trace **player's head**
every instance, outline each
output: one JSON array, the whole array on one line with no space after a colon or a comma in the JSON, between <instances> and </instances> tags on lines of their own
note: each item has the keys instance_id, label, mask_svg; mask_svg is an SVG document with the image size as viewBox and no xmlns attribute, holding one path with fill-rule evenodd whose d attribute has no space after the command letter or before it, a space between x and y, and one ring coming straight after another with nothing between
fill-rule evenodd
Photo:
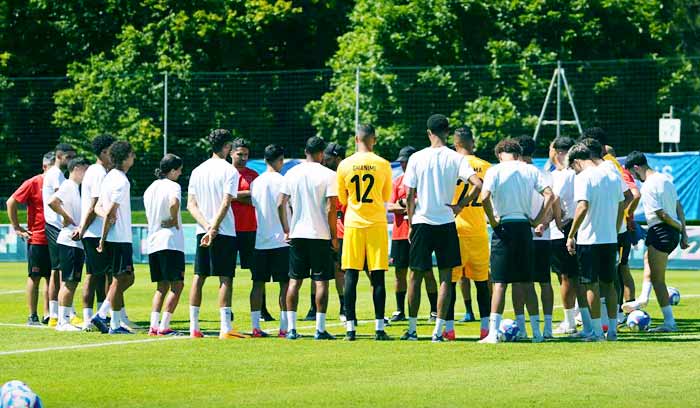
<instances>
[{"instance_id":1,"label":"player's head","mask_svg":"<svg viewBox=\"0 0 700 408\"><path fill-rule=\"evenodd\" d=\"M232 145L231 156L233 164L236 168L241 168L245 167L249 158L251 142L247 139L243 138L235 138Z\"/></svg>"},{"instance_id":2,"label":"player's head","mask_svg":"<svg viewBox=\"0 0 700 408\"><path fill-rule=\"evenodd\" d=\"M232 140L233 138L231 132L225 129L216 129L211 131L208 137L208 140L211 152L224 159L230 154L232 146Z\"/></svg>"},{"instance_id":3,"label":"player's head","mask_svg":"<svg viewBox=\"0 0 700 408\"><path fill-rule=\"evenodd\" d=\"M115 137L109 134L102 134L95 137L92 142L92 150L95 155L106 167L110 167L109 156L109 147L116 141Z\"/></svg>"},{"instance_id":4,"label":"player's head","mask_svg":"<svg viewBox=\"0 0 700 408\"><path fill-rule=\"evenodd\" d=\"M549 158L559 167L565 167L566 158L569 150L574 146L575 142L571 137L561 136L554 139L550 147L552 154Z\"/></svg>"},{"instance_id":5,"label":"player's head","mask_svg":"<svg viewBox=\"0 0 700 408\"><path fill-rule=\"evenodd\" d=\"M404 146L400 151L398 156L396 160L397 161L399 162L404 172L406 170L407 164L411 155L415 153L417 151L414 147L410 146Z\"/></svg>"},{"instance_id":6,"label":"player's head","mask_svg":"<svg viewBox=\"0 0 700 408\"><path fill-rule=\"evenodd\" d=\"M316 136L308 138L305 147L305 152L307 160L319 163L323 163L324 151L327 145L325 141L322 137Z\"/></svg>"},{"instance_id":7,"label":"player's head","mask_svg":"<svg viewBox=\"0 0 700 408\"><path fill-rule=\"evenodd\" d=\"M126 173L133 165L135 156L132 146L129 142L120 140L113 143L109 150L110 160L114 167Z\"/></svg>"},{"instance_id":8,"label":"player's head","mask_svg":"<svg viewBox=\"0 0 700 408\"><path fill-rule=\"evenodd\" d=\"M264 155L264 159L268 166L275 170L273 171L279 172L284 164L284 156L285 152L283 147L279 145L275 144L270 144L265 148Z\"/></svg>"},{"instance_id":9,"label":"player's head","mask_svg":"<svg viewBox=\"0 0 700 408\"><path fill-rule=\"evenodd\" d=\"M59 166L63 170L65 170L68 164L68 162L76 156L76 151L72 145L65 143L59 143L55 149L55 154L56 160L55 164Z\"/></svg>"},{"instance_id":10,"label":"player's head","mask_svg":"<svg viewBox=\"0 0 700 408\"><path fill-rule=\"evenodd\" d=\"M528 158L528 159L532 158L535 152L536 148L536 144L533 138L527 135L523 135L515 139L520 146L522 150L521 158Z\"/></svg>"},{"instance_id":11,"label":"player's head","mask_svg":"<svg viewBox=\"0 0 700 408\"><path fill-rule=\"evenodd\" d=\"M605 132L602 128L598 127L592 127L584 130L581 137L580 136L579 142L584 139L591 138L597 140L601 145L605 145L607 142L607 136Z\"/></svg>"},{"instance_id":12,"label":"player's head","mask_svg":"<svg viewBox=\"0 0 700 408\"><path fill-rule=\"evenodd\" d=\"M183 165L183 160L179 156L169 153L161 159L159 166L155 171L155 176L160 179L167 178L173 181L177 181L182 173Z\"/></svg>"},{"instance_id":13,"label":"player's head","mask_svg":"<svg viewBox=\"0 0 700 408\"><path fill-rule=\"evenodd\" d=\"M519 160L522 155L522 149L519 143L515 139L507 138L509 139L504 139L498 142L494 149L495 156L502 162L507 161Z\"/></svg>"},{"instance_id":14,"label":"player's head","mask_svg":"<svg viewBox=\"0 0 700 408\"><path fill-rule=\"evenodd\" d=\"M642 153L638 151L632 151L627 155L625 163L625 168L630 171L633 176L641 181L645 181L646 177L646 173L649 168L646 156Z\"/></svg>"},{"instance_id":15,"label":"player's head","mask_svg":"<svg viewBox=\"0 0 700 408\"><path fill-rule=\"evenodd\" d=\"M447 117L441 114L434 114L428 118L427 123L427 131L429 137L436 137L440 139L443 143L445 142L449 133L449 123Z\"/></svg>"},{"instance_id":16,"label":"player's head","mask_svg":"<svg viewBox=\"0 0 700 408\"><path fill-rule=\"evenodd\" d=\"M592 162L593 154L588 146L583 143L578 143L571 147L571 148L567 154L567 160L568 166L574 170L577 174L581 172L584 168L584 162Z\"/></svg>"},{"instance_id":17,"label":"player's head","mask_svg":"<svg viewBox=\"0 0 700 408\"><path fill-rule=\"evenodd\" d=\"M76 157L70 160L67 167L70 175L69 177L77 183L80 184L82 182L85 172L91 163L85 158L81 157Z\"/></svg>"},{"instance_id":18,"label":"player's head","mask_svg":"<svg viewBox=\"0 0 700 408\"><path fill-rule=\"evenodd\" d=\"M345 158L346 154L346 147L334 142L330 142L326 147L324 151L323 160L323 165L328 168L332 170L336 171L339 164Z\"/></svg>"},{"instance_id":19,"label":"player's head","mask_svg":"<svg viewBox=\"0 0 700 408\"><path fill-rule=\"evenodd\" d=\"M376 142L376 132L374 127L370 124L359 124L358 127L355 138L356 143L366 146L368 150L372 151Z\"/></svg>"},{"instance_id":20,"label":"player's head","mask_svg":"<svg viewBox=\"0 0 700 408\"><path fill-rule=\"evenodd\" d=\"M55 151L51 151L44 154L42 160L42 168L44 172L46 171L55 164Z\"/></svg>"},{"instance_id":21,"label":"player's head","mask_svg":"<svg viewBox=\"0 0 700 408\"><path fill-rule=\"evenodd\" d=\"M473 154L474 148L474 140L472 132L468 126L463 126L455 129L453 137L454 143L456 149L462 149L466 150L469 154Z\"/></svg>"},{"instance_id":22,"label":"player's head","mask_svg":"<svg viewBox=\"0 0 700 408\"><path fill-rule=\"evenodd\" d=\"M591 151L591 155L592 159L597 160L602 160L605 154L604 147L597 139L591 138L584 138L579 141L579 143L584 145Z\"/></svg>"}]
</instances>

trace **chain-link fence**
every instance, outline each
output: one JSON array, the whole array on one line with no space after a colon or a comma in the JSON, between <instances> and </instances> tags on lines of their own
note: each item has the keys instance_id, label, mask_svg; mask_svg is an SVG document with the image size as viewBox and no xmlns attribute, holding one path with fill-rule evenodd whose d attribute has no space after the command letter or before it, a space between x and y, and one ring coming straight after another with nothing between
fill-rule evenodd
<instances>
[{"instance_id":1,"label":"chain-link fence","mask_svg":"<svg viewBox=\"0 0 700 408\"><path fill-rule=\"evenodd\" d=\"M252 157L261 157L265 145L275 142L284 145L292 157L301 157L305 138L316 133L349 143L355 118L355 68L349 66L347 72L316 70L268 72L197 73L158 75L148 78L143 93L139 88L109 87L109 80L90 87L76 78L9 78L0 89L0 197L6 197L26 178L40 171L40 156L65 137L85 148L92 136L104 130L119 129L119 134L144 147L131 174L136 197L149 185L167 140L167 151L183 156L187 167L185 174L208 155L202 140L212 128L227 128L253 141ZM479 140L480 155L491 160L490 148L498 138L534 133L556 63L527 65L500 65L453 67L410 67L370 70L359 68L359 117L361 121L372 121L391 142L381 145L381 152L391 159L402 145L424 146L427 142L425 135L425 119L432 113L444 113L453 119L453 124L470 124ZM634 149L658 152L658 119L673 106L675 117L682 119L681 150L697 150L700 146L700 59L576 62L562 62L582 127L602 126L620 156ZM555 135L555 126L544 126L539 135L540 146L544 147ZM561 93L561 119L573 120L568 99ZM552 121L556 114L556 99L553 95L544 118ZM577 126L562 126L562 134L578 136ZM57 97L57 91L71 90L71 97Z\"/></svg>"}]
</instances>

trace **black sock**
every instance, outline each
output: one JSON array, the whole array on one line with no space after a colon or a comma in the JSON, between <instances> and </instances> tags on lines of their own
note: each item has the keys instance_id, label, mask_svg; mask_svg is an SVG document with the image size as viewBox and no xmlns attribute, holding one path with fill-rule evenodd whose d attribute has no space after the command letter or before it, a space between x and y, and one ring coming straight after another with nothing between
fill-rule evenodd
<instances>
[{"instance_id":1,"label":"black sock","mask_svg":"<svg viewBox=\"0 0 700 408\"><path fill-rule=\"evenodd\" d=\"M269 315L269 313L266 307L266 295L265 291L263 291L262 300L261 311L261 315Z\"/></svg>"},{"instance_id":2,"label":"black sock","mask_svg":"<svg viewBox=\"0 0 700 408\"><path fill-rule=\"evenodd\" d=\"M395 295L396 298L397 310L402 313L405 313L405 303L406 291L397 291Z\"/></svg>"},{"instance_id":3,"label":"black sock","mask_svg":"<svg viewBox=\"0 0 700 408\"><path fill-rule=\"evenodd\" d=\"M456 283L452 282L450 287L451 295L451 297L449 307L447 313L446 320L448 321L452 321L454 320L454 316L456 300Z\"/></svg>"},{"instance_id":4,"label":"black sock","mask_svg":"<svg viewBox=\"0 0 700 408\"><path fill-rule=\"evenodd\" d=\"M474 314L472 306L471 298L464 300L464 303L467 314L468 312L473 318Z\"/></svg>"},{"instance_id":5,"label":"black sock","mask_svg":"<svg viewBox=\"0 0 700 408\"><path fill-rule=\"evenodd\" d=\"M356 290L357 284L359 277L359 270L349 270L345 270L344 297L344 304L345 314L347 321L352 321L356 320L356 312L355 308L356 304Z\"/></svg>"},{"instance_id":6,"label":"black sock","mask_svg":"<svg viewBox=\"0 0 700 408\"><path fill-rule=\"evenodd\" d=\"M480 316L480 318L488 318L490 315L491 301L491 297L487 281L475 281L476 290L477 294L477 300Z\"/></svg>"},{"instance_id":7,"label":"black sock","mask_svg":"<svg viewBox=\"0 0 700 408\"><path fill-rule=\"evenodd\" d=\"M427 295L429 299L430 305L430 309L431 313L437 313L437 296L438 296L437 292L433 293L427 293Z\"/></svg>"},{"instance_id":8,"label":"black sock","mask_svg":"<svg viewBox=\"0 0 700 408\"><path fill-rule=\"evenodd\" d=\"M380 270L370 272L370 277L372 285L373 291L373 299L375 314L375 319L384 319L385 313L386 292L385 283L385 271Z\"/></svg>"}]
</instances>

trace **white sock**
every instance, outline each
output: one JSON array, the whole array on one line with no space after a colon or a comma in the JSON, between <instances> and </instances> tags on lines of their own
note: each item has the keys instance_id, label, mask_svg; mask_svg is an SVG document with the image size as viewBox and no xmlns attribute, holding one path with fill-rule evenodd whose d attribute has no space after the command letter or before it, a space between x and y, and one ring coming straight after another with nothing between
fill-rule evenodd
<instances>
[{"instance_id":1,"label":"white sock","mask_svg":"<svg viewBox=\"0 0 700 408\"><path fill-rule=\"evenodd\" d=\"M101 306L102 308L103 303L104 302L97 302L97 310L100 310Z\"/></svg>"},{"instance_id":2,"label":"white sock","mask_svg":"<svg viewBox=\"0 0 700 408\"><path fill-rule=\"evenodd\" d=\"M355 324L353 320L347 320L345 324L346 326L346 331L350 332L351 331L355 331Z\"/></svg>"},{"instance_id":3,"label":"white sock","mask_svg":"<svg viewBox=\"0 0 700 408\"><path fill-rule=\"evenodd\" d=\"M480 329L483 330L488 330L489 326L489 318L485 317L482 317L480 320Z\"/></svg>"},{"instance_id":4,"label":"white sock","mask_svg":"<svg viewBox=\"0 0 700 408\"><path fill-rule=\"evenodd\" d=\"M417 329L417 317L409 317L409 326L408 331L411 333L416 333Z\"/></svg>"},{"instance_id":5,"label":"white sock","mask_svg":"<svg viewBox=\"0 0 700 408\"><path fill-rule=\"evenodd\" d=\"M519 333L523 333L527 337L526 322L524 313L519 315L516 315L516 323L518 327L519 331Z\"/></svg>"},{"instance_id":6,"label":"white sock","mask_svg":"<svg viewBox=\"0 0 700 408\"><path fill-rule=\"evenodd\" d=\"M385 325L383 317L382 319L375 319L375 330L378 331L382 331L385 329Z\"/></svg>"},{"instance_id":7,"label":"white sock","mask_svg":"<svg viewBox=\"0 0 700 408\"><path fill-rule=\"evenodd\" d=\"M164 312L159 326L159 330L162 331L169 329L172 316L172 313L168 312Z\"/></svg>"},{"instance_id":8,"label":"white sock","mask_svg":"<svg viewBox=\"0 0 700 408\"><path fill-rule=\"evenodd\" d=\"M220 334L225 334L232 330L231 307L220 307Z\"/></svg>"},{"instance_id":9,"label":"white sock","mask_svg":"<svg viewBox=\"0 0 700 408\"><path fill-rule=\"evenodd\" d=\"M445 331L454 331L455 320L447 320L445 326Z\"/></svg>"},{"instance_id":10,"label":"white sock","mask_svg":"<svg viewBox=\"0 0 700 408\"><path fill-rule=\"evenodd\" d=\"M591 319L592 326L593 330L593 334L599 337L603 335L602 323L600 318L595 318L597 319Z\"/></svg>"},{"instance_id":11,"label":"white sock","mask_svg":"<svg viewBox=\"0 0 700 408\"><path fill-rule=\"evenodd\" d=\"M118 310L111 309L111 313L112 315L110 323L110 328L113 330L120 328L121 324L121 312L122 311Z\"/></svg>"},{"instance_id":12,"label":"white sock","mask_svg":"<svg viewBox=\"0 0 700 408\"><path fill-rule=\"evenodd\" d=\"M58 308L59 308L58 301L49 301L49 314L50 318L53 318L58 319L59 315Z\"/></svg>"},{"instance_id":13,"label":"white sock","mask_svg":"<svg viewBox=\"0 0 700 408\"><path fill-rule=\"evenodd\" d=\"M539 315L530 315L530 322L533 335L534 339L542 336L540 329L539 320Z\"/></svg>"},{"instance_id":14,"label":"white sock","mask_svg":"<svg viewBox=\"0 0 700 408\"><path fill-rule=\"evenodd\" d=\"M317 331L322 333L326 331L326 313L316 313L316 329Z\"/></svg>"},{"instance_id":15,"label":"white sock","mask_svg":"<svg viewBox=\"0 0 700 408\"><path fill-rule=\"evenodd\" d=\"M68 323L69 319L69 311L67 307L63 306L58 306L58 325L62 325Z\"/></svg>"},{"instance_id":16,"label":"white sock","mask_svg":"<svg viewBox=\"0 0 700 408\"><path fill-rule=\"evenodd\" d=\"M287 317L287 311L281 311L280 314L280 328L279 326L280 331L287 331L288 324Z\"/></svg>"},{"instance_id":17,"label":"white sock","mask_svg":"<svg viewBox=\"0 0 700 408\"><path fill-rule=\"evenodd\" d=\"M83 322L84 320L85 324L89 324L92 316L93 316L93 309L91 308L83 308Z\"/></svg>"},{"instance_id":18,"label":"white sock","mask_svg":"<svg viewBox=\"0 0 700 408\"><path fill-rule=\"evenodd\" d=\"M664 325L667 326L673 326L675 325L675 321L672 310L672 306L671 305L667 305L667 306L661 308L664 318Z\"/></svg>"},{"instance_id":19,"label":"white sock","mask_svg":"<svg viewBox=\"0 0 700 408\"><path fill-rule=\"evenodd\" d=\"M196 331L200 331L199 322L199 317L200 307L198 306L194 306L190 305L190 334L192 334Z\"/></svg>"},{"instance_id":20,"label":"white sock","mask_svg":"<svg viewBox=\"0 0 700 408\"><path fill-rule=\"evenodd\" d=\"M105 319L106 319L107 315L107 314L111 309L111 305L110 301L106 300L104 302L100 304L97 314L98 314L100 318Z\"/></svg>"},{"instance_id":21,"label":"white sock","mask_svg":"<svg viewBox=\"0 0 700 408\"><path fill-rule=\"evenodd\" d=\"M544 332L550 335L551 335L553 330L552 325L552 320L553 322L552 315L544 315L545 319Z\"/></svg>"},{"instance_id":22,"label":"white sock","mask_svg":"<svg viewBox=\"0 0 700 408\"><path fill-rule=\"evenodd\" d=\"M72 304L69 308L69 317L72 318L76 316L77 316L76 310L75 309L73 305Z\"/></svg>"},{"instance_id":23,"label":"white sock","mask_svg":"<svg viewBox=\"0 0 700 408\"><path fill-rule=\"evenodd\" d=\"M128 320L128 317L125 306L123 306L123 308L121 310L121 316L122 320Z\"/></svg>"},{"instance_id":24,"label":"white sock","mask_svg":"<svg viewBox=\"0 0 700 408\"><path fill-rule=\"evenodd\" d=\"M260 323L261 311L255 311L251 312L251 318L252 328L255 329L260 329Z\"/></svg>"},{"instance_id":25,"label":"white sock","mask_svg":"<svg viewBox=\"0 0 700 408\"><path fill-rule=\"evenodd\" d=\"M576 327L575 316L575 309L565 309L564 312L564 325L565 325L569 328L574 328Z\"/></svg>"},{"instance_id":26,"label":"white sock","mask_svg":"<svg viewBox=\"0 0 700 408\"><path fill-rule=\"evenodd\" d=\"M289 330L296 330L297 312L295 311L287 311L287 322Z\"/></svg>"},{"instance_id":27,"label":"white sock","mask_svg":"<svg viewBox=\"0 0 700 408\"><path fill-rule=\"evenodd\" d=\"M443 330L444 330L445 320L441 319L440 317L436 318L435 327L434 326L433 336L442 336Z\"/></svg>"},{"instance_id":28,"label":"white sock","mask_svg":"<svg viewBox=\"0 0 700 408\"><path fill-rule=\"evenodd\" d=\"M160 313L158 312L152 311L150 315L150 328L158 328L160 317Z\"/></svg>"},{"instance_id":29,"label":"white sock","mask_svg":"<svg viewBox=\"0 0 700 408\"><path fill-rule=\"evenodd\" d=\"M580 308L580 312L583 326L583 329L584 333L589 333L593 332L592 319L589 308Z\"/></svg>"},{"instance_id":30,"label":"white sock","mask_svg":"<svg viewBox=\"0 0 700 408\"><path fill-rule=\"evenodd\" d=\"M652 284L651 281L650 281L644 280L646 281L643 281L642 289L640 295L637 299L638 302L643 303L648 303L649 297L651 293L652 288Z\"/></svg>"},{"instance_id":31,"label":"white sock","mask_svg":"<svg viewBox=\"0 0 700 408\"><path fill-rule=\"evenodd\" d=\"M501 323L502 315L497 313L492 313L490 314L489 323L489 332L488 336L494 339L497 335L500 324Z\"/></svg>"}]
</instances>

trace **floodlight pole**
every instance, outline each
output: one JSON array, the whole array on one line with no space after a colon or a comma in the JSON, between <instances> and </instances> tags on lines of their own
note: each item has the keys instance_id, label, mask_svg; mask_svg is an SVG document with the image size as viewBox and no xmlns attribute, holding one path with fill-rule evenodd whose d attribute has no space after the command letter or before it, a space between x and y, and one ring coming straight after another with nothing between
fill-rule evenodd
<instances>
[{"instance_id":1,"label":"floodlight pole","mask_svg":"<svg viewBox=\"0 0 700 408\"><path fill-rule=\"evenodd\" d=\"M355 100L355 132L356 134L359 128L359 108L360 104L359 100L360 96L360 70L359 65L356 69L356 73Z\"/></svg>"},{"instance_id":2,"label":"floodlight pole","mask_svg":"<svg viewBox=\"0 0 700 408\"><path fill-rule=\"evenodd\" d=\"M561 72L562 70L561 65L561 61L557 61L557 82L556 105L556 137L560 137L561 119L561 77Z\"/></svg>"},{"instance_id":3,"label":"floodlight pole","mask_svg":"<svg viewBox=\"0 0 700 408\"><path fill-rule=\"evenodd\" d=\"M166 155L168 150L168 136L167 132L168 116L168 74L166 71L164 74L164 111L163 134L163 155Z\"/></svg>"},{"instance_id":4,"label":"floodlight pole","mask_svg":"<svg viewBox=\"0 0 700 408\"><path fill-rule=\"evenodd\" d=\"M574 103L572 94L566 77L564 68L562 68L561 61L557 61L557 67L554 71L538 120L533 137L536 141L542 125L556 125L556 135L558 138L561 134L561 125L576 125L580 135L583 133L578 114ZM563 84L574 118L574 120L561 120L561 88ZM552 91L556 86L556 120L544 120L545 113L551 100Z\"/></svg>"}]
</instances>

